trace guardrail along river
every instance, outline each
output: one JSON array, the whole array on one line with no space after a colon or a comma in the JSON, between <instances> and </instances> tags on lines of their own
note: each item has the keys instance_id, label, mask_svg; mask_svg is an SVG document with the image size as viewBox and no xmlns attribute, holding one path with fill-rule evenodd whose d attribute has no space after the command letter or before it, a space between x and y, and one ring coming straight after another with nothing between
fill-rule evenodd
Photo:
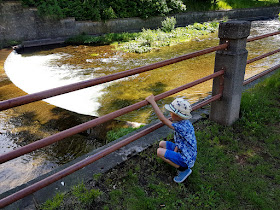
<instances>
[{"instance_id":1,"label":"guardrail along river","mask_svg":"<svg viewBox=\"0 0 280 210\"><path fill-rule=\"evenodd\" d=\"M215 52L200 57L122 79L48 99L44 102L37 102L33 105L24 105L31 107L30 111L20 107L2 112L0 116L1 125L0 144L0 151L3 153L51 134L57 132L56 126L63 128L67 120L79 121L79 117L75 113L83 114L84 120L88 119L92 116L101 116L142 100L148 95L161 93L213 73ZM218 45L217 32L206 36L197 38L191 41L168 47L164 47L146 54L137 54L118 51L111 46L69 46L20 54L13 52L7 58L4 66L6 73L13 84L27 93L31 93L102 76L157 62ZM0 193L26 182L53 169L59 165L67 162L95 148L104 144L106 140L102 141L82 135L78 135L70 139L66 139L46 148L5 163L0 166L0 180L1 184ZM258 41L248 43L249 59L279 48L279 36L274 36ZM252 21L251 37L277 31L280 27L280 20ZM245 79L279 63L279 55L276 54L247 66ZM211 94L212 81L209 81L180 93L185 96L193 103ZM148 123L156 118L149 106L123 116L117 120L143 123ZM7 98L12 98L15 88L7 91L5 96L1 96L3 100ZM174 99L172 97L159 101L160 107Z\"/></svg>"}]
</instances>

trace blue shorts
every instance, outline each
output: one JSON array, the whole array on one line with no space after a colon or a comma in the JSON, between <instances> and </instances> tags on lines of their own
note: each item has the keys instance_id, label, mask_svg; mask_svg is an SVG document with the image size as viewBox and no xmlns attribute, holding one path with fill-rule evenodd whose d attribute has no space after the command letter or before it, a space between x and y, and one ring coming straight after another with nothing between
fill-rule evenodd
<instances>
[{"instance_id":1,"label":"blue shorts","mask_svg":"<svg viewBox=\"0 0 280 210\"><path fill-rule=\"evenodd\" d=\"M166 149L167 149L164 156L165 158L182 167L188 167L188 166L184 161L180 154L181 153L175 152L174 151L174 150L176 146L173 142L167 141L166 142Z\"/></svg>"}]
</instances>

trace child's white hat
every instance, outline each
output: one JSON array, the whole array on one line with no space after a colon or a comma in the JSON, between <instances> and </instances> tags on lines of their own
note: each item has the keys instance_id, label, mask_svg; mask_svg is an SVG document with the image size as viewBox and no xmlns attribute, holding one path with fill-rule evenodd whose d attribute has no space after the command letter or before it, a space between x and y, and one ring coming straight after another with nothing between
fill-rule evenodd
<instances>
[{"instance_id":1,"label":"child's white hat","mask_svg":"<svg viewBox=\"0 0 280 210\"><path fill-rule=\"evenodd\" d=\"M186 100L182 98L177 98L170 104L165 104L165 109L166 109L171 112L172 112L183 119L188 119L192 118L192 115L190 113L192 110L190 103Z\"/></svg>"}]
</instances>

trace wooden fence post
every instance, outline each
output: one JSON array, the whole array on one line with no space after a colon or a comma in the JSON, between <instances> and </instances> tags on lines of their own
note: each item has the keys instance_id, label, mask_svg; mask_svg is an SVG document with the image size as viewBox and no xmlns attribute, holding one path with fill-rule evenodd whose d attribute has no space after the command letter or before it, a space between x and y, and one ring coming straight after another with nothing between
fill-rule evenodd
<instances>
[{"instance_id":1,"label":"wooden fence post","mask_svg":"<svg viewBox=\"0 0 280 210\"><path fill-rule=\"evenodd\" d=\"M228 42L229 44L228 48L224 50L216 51L215 64L214 72L224 69L225 70L224 79L224 85L223 94L222 99L211 103L210 119L224 125L230 125L236 121L239 117L240 105L245 71L248 52L246 49L247 37L249 36L251 23L248 21L229 21L224 23L220 23L218 35L220 39L220 44ZM213 83L212 95L218 94L220 82L219 78L214 78Z\"/></svg>"}]
</instances>

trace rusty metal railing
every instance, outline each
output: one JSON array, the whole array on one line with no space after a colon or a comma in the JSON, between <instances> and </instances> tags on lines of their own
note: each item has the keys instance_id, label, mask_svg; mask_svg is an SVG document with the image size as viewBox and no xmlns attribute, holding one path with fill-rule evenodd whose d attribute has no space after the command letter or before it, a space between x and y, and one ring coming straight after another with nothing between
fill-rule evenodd
<instances>
[{"instance_id":1,"label":"rusty metal railing","mask_svg":"<svg viewBox=\"0 0 280 210\"><path fill-rule=\"evenodd\" d=\"M205 54L219 50L226 49L229 43L225 43L218 46L199 51L171 59L146 66L133 69L126 71L103 77L57 88L12 99L0 102L0 110L3 110L22 105L55 96L107 82L144 72L168 65ZM77 163L54 174L17 192L7 197L0 200L0 208L4 207L32 193L37 191L62 178L84 167L109 154L164 125L160 122L129 137ZM83 131L132 111L149 104L145 100L132 105L90 121L66 130L51 136L25 146L0 156L0 163L2 163L53 143ZM177 88L155 96L156 101L201 83L220 76L220 88L218 94L193 106L192 109L195 110L214 101L219 100L222 96L224 78L223 80L224 70L220 70L220 71L200 79ZM249 42L261 39L267 37L280 34L279 32L272 33L247 39ZM274 51L247 61L248 64L278 52L279 50ZM270 72L280 67L280 65L278 65L264 72ZM254 78L252 77L246 80L244 83L249 84ZM261 77L262 75L267 73L262 73L259 76L255 75L254 77Z\"/></svg>"},{"instance_id":2,"label":"rusty metal railing","mask_svg":"<svg viewBox=\"0 0 280 210\"><path fill-rule=\"evenodd\" d=\"M63 94L71 92L104 83L116 80L122 78L145 72L168 65L172 64L199 56L227 48L228 44L226 43L220 45L191 53L174 58L167 60L162 61L152 64L117 73L89 80L76 83L55 88L35 93L7 100L0 102L0 111L26 104L44 99Z\"/></svg>"},{"instance_id":3,"label":"rusty metal railing","mask_svg":"<svg viewBox=\"0 0 280 210\"><path fill-rule=\"evenodd\" d=\"M1 200L0 201L0 208L8 205L51 184L52 183L59 180L64 177L75 172L76 171L94 162L111 153L149 133L163 126L163 123L159 122L133 135L95 154L83 160L48 177L19 191ZM221 98L223 89L223 79L224 69L215 73L200 79L177 88L155 96L155 101L159 100L196 85L214 78L216 77L220 77L220 89L217 95L213 96L206 100L199 103L192 107L192 111L200 108L203 106ZM146 105L149 103L146 101L140 101L137 106L132 105L128 107L121 109L123 110L138 109L135 107L141 106L141 107ZM106 118L110 119L113 115L113 113L108 114ZM94 123L95 119L91 122Z\"/></svg>"},{"instance_id":4,"label":"rusty metal railing","mask_svg":"<svg viewBox=\"0 0 280 210\"><path fill-rule=\"evenodd\" d=\"M61 140L65 138L84 131L88 129L96 126L103 123L130 112L145 106L149 103L145 100L139 102L108 114L87 122L79 125L60 132L51 136L45 138L29 144L7 153L0 155L0 163L3 163L7 161L23 155L25 154L44 147ZM224 74L224 70L222 70L200 79L179 87L169 91L163 93L156 96L154 100L159 100L176 93L189 88L206 81L222 75Z\"/></svg>"},{"instance_id":5,"label":"rusty metal railing","mask_svg":"<svg viewBox=\"0 0 280 210\"><path fill-rule=\"evenodd\" d=\"M206 54L219 50L226 49L229 43L225 43L220 45L171 59L145 66L107 76L74 84L48 90L0 102L0 110L3 110L22 105L44 99L50 97L59 95L103 83L155 69L161 67ZM111 146L96 154L69 167L34 184L0 200L0 208L4 207L50 184L86 166L118 149L155 130L163 125L162 123L158 123L118 143ZM53 143L96 126L105 122L142 107L149 104L146 100L142 101L111 113L71 128L32 143L10 152L0 155L0 164L20 156L49 145ZM224 70L221 70L210 75L174 89L155 96L156 101L201 83L220 76L220 88L218 94L193 106L192 109L195 110L203 106L221 98L223 89L223 78Z\"/></svg>"},{"instance_id":6,"label":"rusty metal railing","mask_svg":"<svg viewBox=\"0 0 280 210\"><path fill-rule=\"evenodd\" d=\"M272 51L270 52L254 58L247 61L247 64L249 64L262 59L266 57L270 56L279 52L280 52L280 49L276 49L278 50Z\"/></svg>"},{"instance_id":7,"label":"rusty metal railing","mask_svg":"<svg viewBox=\"0 0 280 210\"><path fill-rule=\"evenodd\" d=\"M270 73L275 70L280 68L280 64L279 64L277 65L276 65L262 72L251 77L247 79L243 82L243 85L246 85L266 75Z\"/></svg>"},{"instance_id":8,"label":"rusty metal railing","mask_svg":"<svg viewBox=\"0 0 280 210\"><path fill-rule=\"evenodd\" d=\"M247 41L248 42L254 41L265 38L276 35L279 35L280 33L280 31L275 32L271 33L270 33L254 37L248 38Z\"/></svg>"},{"instance_id":9,"label":"rusty metal railing","mask_svg":"<svg viewBox=\"0 0 280 210\"><path fill-rule=\"evenodd\" d=\"M280 64L278 64L262 72L251 77L247 79L243 82L243 86L244 86L266 75L270 73L275 70L280 68ZM267 57L277 53L280 52L280 49L278 49L273 51L272 51L254 58L249 60L247 60L247 64L249 64ZM258 40L272 36L280 34L280 31L276 31L278 32L275 32L263 35L250 38L247 39L247 42L250 42Z\"/></svg>"}]
</instances>

